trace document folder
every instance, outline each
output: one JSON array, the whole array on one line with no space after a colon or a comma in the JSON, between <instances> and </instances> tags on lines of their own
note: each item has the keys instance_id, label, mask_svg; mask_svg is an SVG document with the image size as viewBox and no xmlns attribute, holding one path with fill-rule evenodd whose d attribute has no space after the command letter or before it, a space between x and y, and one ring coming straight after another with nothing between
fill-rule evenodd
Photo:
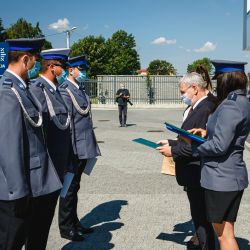
<instances>
[{"instance_id":1,"label":"document folder","mask_svg":"<svg viewBox=\"0 0 250 250\"><path fill-rule=\"evenodd\" d=\"M156 143L146 139L142 138L138 138L131 140L133 141L144 145L155 149L156 148L160 146L160 145Z\"/></svg>"},{"instance_id":2,"label":"document folder","mask_svg":"<svg viewBox=\"0 0 250 250\"><path fill-rule=\"evenodd\" d=\"M166 128L171 131L180 135L184 137L186 137L190 139L199 143L202 143L206 141L207 140L199 136L193 134L183 129L177 127L169 123L165 122Z\"/></svg>"}]
</instances>

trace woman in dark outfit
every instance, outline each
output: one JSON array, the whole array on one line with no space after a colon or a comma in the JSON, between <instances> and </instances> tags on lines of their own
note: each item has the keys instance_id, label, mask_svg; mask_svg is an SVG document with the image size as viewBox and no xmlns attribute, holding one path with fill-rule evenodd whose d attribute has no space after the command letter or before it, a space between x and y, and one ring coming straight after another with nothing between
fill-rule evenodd
<instances>
[{"instance_id":1,"label":"woman in dark outfit","mask_svg":"<svg viewBox=\"0 0 250 250\"><path fill-rule=\"evenodd\" d=\"M220 103L215 112L209 117L206 131L199 129L192 129L191 132L205 136L207 133L207 141L200 145L193 145L193 156L200 156L203 162L201 174L201 185L205 190L205 202L208 221L212 223L220 244L220 250L239 250L234 233L234 225L244 190L248 185L248 176L246 166L243 157L244 144L250 130L250 105L246 95L246 88L248 80L244 70L244 63L225 61L212 61L216 69L215 74L217 81L217 98Z\"/></svg>"}]
</instances>

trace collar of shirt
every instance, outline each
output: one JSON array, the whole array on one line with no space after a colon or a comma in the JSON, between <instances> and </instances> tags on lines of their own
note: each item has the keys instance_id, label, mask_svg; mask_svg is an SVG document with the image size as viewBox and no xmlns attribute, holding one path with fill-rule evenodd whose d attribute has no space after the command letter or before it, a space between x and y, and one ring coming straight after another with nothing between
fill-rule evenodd
<instances>
[{"instance_id":1,"label":"collar of shirt","mask_svg":"<svg viewBox=\"0 0 250 250\"><path fill-rule=\"evenodd\" d=\"M41 76L47 83L48 81L48 83L54 90L55 92L56 90L56 85L51 81L44 76L42 74Z\"/></svg>"},{"instance_id":2,"label":"collar of shirt","mask_svg":"<svg viewBox=\"0 0 250 250\"><path fill-rule=\"evenodd\" d=\"M197 107L200 102L206 98L207 98L207 95L203 97L198 100L193 106L193 110Z\"/></svg>"},{"instance_id":3,"label":"collar of shirt","mask_svg":"<svg viewBox=\"0 0 250 250\"><path fill-rule=\"evenodd\" d=\"M79 85L73 81L68 78L67 79L68 81L72 83L75 87L79 89Z\"/></svg>"},{"instance_id":4,"label":"collar of shirt","mask_svg":"<svg viewBox=\"0 0 250 250\"><path fill-rule=\"evenodd\" d=\"M187 117L192 106L191 106L187 108L184 113L183 118L183 123Z\"/></svg>"},{"instance_id":5,"label":"collar of shirt","mask_svg":"<svg viewBox=\"0 0 250 250\"><path fill-rule=\"evenodd\" d=\"M26 90L27 86L24 80L18 75L12 71L8 69L6 71L12 74L13 75L24 85L24 86Z\"/></svg>"}]
</instances>

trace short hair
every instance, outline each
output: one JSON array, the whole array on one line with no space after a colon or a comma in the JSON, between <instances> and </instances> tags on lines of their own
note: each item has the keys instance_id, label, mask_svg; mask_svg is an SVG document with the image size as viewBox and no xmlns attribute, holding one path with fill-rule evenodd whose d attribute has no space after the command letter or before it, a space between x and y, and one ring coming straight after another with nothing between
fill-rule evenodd
<instances>
[{"instance_id":1,"label":"short hair","mask_svg":"<svg viewBox=\"0 0 250 250\"><path fill-rule=\"evenodd\" d=\"M66 60L62 59L57 59L43 60L42 58L41 63L41 68L40 72L43 73L47 71L49 65L54 65L52 64L56 65L58 64L63 65L61 66L65 69L67 68L67 64Z\"/></svg>"},{"instance_id":2,"label":"short hair","mask_svg":"<svg viewBox=\"0 0 250 250\"><path fill-rule=\"evenodd\" d=\"M248 82L248 79L246 74L242 71L233 71L235 72L230 72L219 74L217 77L217 97L219 101L221 101L225 99L228 95L231 92L235 90L240 89L246 90Z\"/></svg>"},{"instance_id":3,"label":"short hair","mask_svg":"<svg viewBox=\"0 0 250 250\"><path fill-rule=\"evenodd\" d=\"M190 86L195 83L195 84L199 85L202 89L205 89L207 84L204 80L201 75L195 72L190 72L192 73L188 73L181 78L179 84L185 84L189 86Z\"/></svg>"},{"instance_id":4,"label":"short hair","mask_svg":"<svg viewBox=\"0 0 250 250\"><path fill-rule=\"evenodd\" d=\"M9 51L8 54L8 59L9 63L14 63L19 61L19 58L23 56L23 55L34 56L39 54L39 51L37 50L33 50L29 51Z\"/></svg>"}]
</instances>

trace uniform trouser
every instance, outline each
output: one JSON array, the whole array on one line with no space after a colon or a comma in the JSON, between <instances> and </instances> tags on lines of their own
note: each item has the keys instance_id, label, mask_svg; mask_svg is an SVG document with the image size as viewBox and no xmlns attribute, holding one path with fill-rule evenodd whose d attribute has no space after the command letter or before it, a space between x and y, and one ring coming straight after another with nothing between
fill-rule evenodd
<instances>
[{"instance_id":1,"label":"uniform trouser","mask_svg":"<svg viewBox=\"0 0 250 250\"><path fill-rule=\"evenodd\" d=\"M70 186L66 195L64 198L60 198L59 205L59 229L61 234L66 234L70 231L75 229L80 223L80 222L77 215L77 208L78 198L77 194L80 188L80 186L81 176L87 161L85 158L84 160L80 160L78 165L74 176Z\"/></svg>"},{"instance_id":2,"label":"uniform trouser","mask_svg":"<svg viewBox=\"0 0 250 250\"><path fill-rule=\"evenodd\" d=\"M120 125L122 125L126 124L127 116L127 105L118 105L119 113L119 119Z\"/></svg>"},{"instance_id":3,"label":"uniform trouser","mask_svg":"<svg viewBox=\"0 0 250 250\"><path fill-rule=\"evenodd\" d=\"M205 202L204 195L204 190L200 187L195 188L191 187L187 187L187 194L189 201L190 205L191 215L195 228L198 239L202 250L215 250L215 244L214 231L211 223L208 222L206 216Z\"/></svg>"},{"instance_id":4,"label":"uniform trouser","mask_svg":"<svg viewBox=\"0 0 250 250\"><path fill-rule=\"evenodd\" d=\"M27 226L30 213L30 198L26 197L11 201L5 201L1 200L0 203L0 250L21 250L23 245L24 245L27 234Z\"/></svg>"},{"instance_id":5,"label":"uniform trouser","mask_svg":"<svg viewBox=\"0 0 250 250\"><path fill-rule=\"evenodd\" d=\"M50 228L53 218L55 209L60 191L57 191L43 196L32 198L31 215L29 223L28 232L28 236L26 241L25 248L27 250L45 250L46 248L48 236Z\"/></svg>"}]
</instances>

